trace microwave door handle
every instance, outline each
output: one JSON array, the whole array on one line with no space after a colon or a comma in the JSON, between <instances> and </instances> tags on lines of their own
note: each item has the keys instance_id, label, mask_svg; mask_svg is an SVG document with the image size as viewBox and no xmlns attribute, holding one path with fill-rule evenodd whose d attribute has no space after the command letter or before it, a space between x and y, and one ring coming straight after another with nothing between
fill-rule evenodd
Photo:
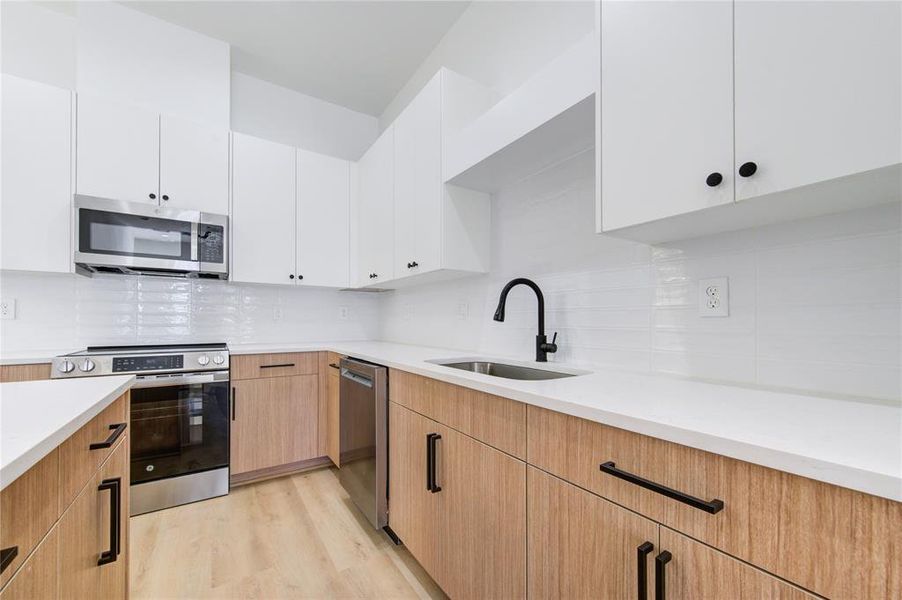
<instances>
[{"instance_id":1,"label":"microwave door handle","mask_svg":"<svg viewBox=\"0 0 902 600\"><path fill-rule=\"evenodd\" d=\"M196 220L191 223L191 255L190 257L192 261L198 261L198 245L199 241L198 232L198 224Z\"/></svg>"}]
</instances>

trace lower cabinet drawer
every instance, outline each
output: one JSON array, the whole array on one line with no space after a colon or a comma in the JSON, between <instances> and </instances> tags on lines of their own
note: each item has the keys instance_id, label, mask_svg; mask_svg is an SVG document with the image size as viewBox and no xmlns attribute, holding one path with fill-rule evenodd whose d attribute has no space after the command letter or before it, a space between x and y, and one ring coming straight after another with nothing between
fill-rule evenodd
<instances>
[{"instance_id":1,"label":"lower cabinet drawer","mask_svg":"<svg viewBox=\"0 0 902 600\"><path fill-rule=\"evenodd\" d=\"M0 586L6 583L23 564L31 552L56 521L60 514L59 501L59 451L55 449L0 492L0 548L4 556L14 556L3 568L0 574Z\"/></svg>"},{"instance_id":2,"label":"lower cabinet drawer","mask_svg":"<svg viewBox=\"0 0 902 600\"><path fill-rule=\"evenodd\" d=\"M121 436L125 435L128 426L129 404L129 392L121 396L59 446L61 505L63 511L73 500L91 476L109 456Z\"/></svg>"},{"instance_id":3,"label":"lower cabinet drawer","mask_svg":"<svg viewBox=\"0 0 902 600\"><path fill-rule=\"evenodd\" d=\"M314 352L290 353L258 354L248 355L235 355L231 356L230 375L232 380L254 379L261 378L293 376L318 373L319 352Z\"/></svg>"},{"instance_id":4,"label":"lower cabinet drawer","mask_svg":"<svg viewBox=\"0 0 902 600\"><path fill-rule=\"evenodd\" d=\"M902 531L902 504L895 502L547 410L529 406L527 462L652 519L819 594L833 598L902 598L902 543L897 532ZM652 484L650 490L637 483L636 476Z\"/></svg>"}]
</instances>

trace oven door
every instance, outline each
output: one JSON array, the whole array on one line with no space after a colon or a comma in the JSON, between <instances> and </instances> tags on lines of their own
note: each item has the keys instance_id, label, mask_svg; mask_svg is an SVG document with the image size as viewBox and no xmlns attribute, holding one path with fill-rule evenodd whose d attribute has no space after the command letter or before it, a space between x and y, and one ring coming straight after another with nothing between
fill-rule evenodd
<instances>
[{"instance_id":1,"label":"oven door","mask_svg":"<svg viewBox=\"0 0 902 600\"><path fill-rule=\"evenodd\" d=\"M191 375L156 375L138 379L131 391L131 485L139 484L227 467L229 463L229 390L228 371Z\"/></svg>"},{"instance_id":2,"label":"oven door","mask_svg":"<svg viewBox=\"0 0 902 600\"><path fill-rule=\"evenodd\" d=\"M227 273L227 216L177 209L149 204L118 201L84 196L75 196L75 262L79 265L116 267L189 273Z\"/></svg>"}]
</instances>

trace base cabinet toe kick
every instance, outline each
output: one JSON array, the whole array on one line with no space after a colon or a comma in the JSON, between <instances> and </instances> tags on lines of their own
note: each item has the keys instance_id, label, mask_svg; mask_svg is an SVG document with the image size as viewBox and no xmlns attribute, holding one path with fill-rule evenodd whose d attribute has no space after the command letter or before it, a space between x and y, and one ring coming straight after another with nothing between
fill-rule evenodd
<instances>
[{"instance_id":1,"label":"base cabinet toe kick","mask_svg":"<svg viewBox=\"0 0 902 600\"><path fill-rule=\"evenodd\" d=\"M452 598L632 598L662 600L712 598L880 598L902 598L902 503L832 485L397 370L391 370L389 400L389 525L440 587Z\"/></svg>"}]
</instances>

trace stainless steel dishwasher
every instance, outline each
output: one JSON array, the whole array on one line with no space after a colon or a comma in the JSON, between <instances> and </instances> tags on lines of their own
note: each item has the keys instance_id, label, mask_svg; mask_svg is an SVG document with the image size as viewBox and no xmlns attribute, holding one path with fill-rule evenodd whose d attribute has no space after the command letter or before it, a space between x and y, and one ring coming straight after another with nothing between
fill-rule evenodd
<instances>
[{"instance_id":1,"label":"stainless steel dishwasher","mask_svg":"<svg viewBox=\"0 0 902 600\"><path fill-rule=\"evenodd\" d=\"M339 481L354 503L363 513L375 528L382 529L387 525L388 443L388 373L386 367L353 358L345 358L340 361L340 456L341 467L338 472Z\"/></svg>"}]
</instances>

